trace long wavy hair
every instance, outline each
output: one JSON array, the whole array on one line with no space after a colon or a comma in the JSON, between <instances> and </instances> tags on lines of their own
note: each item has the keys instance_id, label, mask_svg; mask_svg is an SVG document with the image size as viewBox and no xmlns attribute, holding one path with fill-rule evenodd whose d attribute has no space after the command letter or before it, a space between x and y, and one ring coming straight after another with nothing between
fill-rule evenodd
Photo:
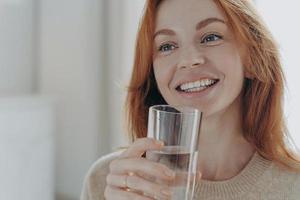
<instances>
[{"instance_id":1,"label":"long wavy hair","mask_svg":"<svg viewBox=\"0 0 300 200\"><path fill-rule=\"evenodd\" d=\"M213 0L224 14L238 42L245 45L247 52L247 63L244 59L245 70L249 73L251 78L245 78L242 94L242 126L244 134L244 138L266 159L274 161L278 164L290 170L300 172L300 159L298 154L292 149L288 143L291 139L286 127L283 110L283 96L285 79L283 74L279 51L275 41L250 0ZM148 110L150 106L158 104L167 104L159 91L155 80L152 63L153 36L155 27L155 18L158 6L164 0L147 0L142 20L140 24L136 42L135 55L133 69L126 100L126 116L130 138L134 141L137 138L146 137L147 133Z\"/></svg>"}]
</instances>

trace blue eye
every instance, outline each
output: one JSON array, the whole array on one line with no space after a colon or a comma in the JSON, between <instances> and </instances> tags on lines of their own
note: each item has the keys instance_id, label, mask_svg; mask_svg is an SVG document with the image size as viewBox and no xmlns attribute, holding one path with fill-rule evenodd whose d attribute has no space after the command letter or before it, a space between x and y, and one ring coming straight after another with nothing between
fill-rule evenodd
<instances>
[{"instance_id":1,"label":"blue eye","mask_svg":"<svg viewBox=\"0 0 300 200\"><path fill-rule=\"evenodd\" d=\"M208 35L201 40L201 43L205 43L217 41L217 40L222 39L222 36L220 36L215 34L211 34L209 35Z\"/></svg>"},{"instance_id":2,"label":"blue eye","mask_svg":"<svg viewBox=\"0 0 300 200\"><path fill-rule=\"evenodd\" d=\"M166 43L168 44L161 45L158 49L159 51L164 52L172 50L173 50L177 47L174 45L170 44Z\"/></svg>"}]
</instances>

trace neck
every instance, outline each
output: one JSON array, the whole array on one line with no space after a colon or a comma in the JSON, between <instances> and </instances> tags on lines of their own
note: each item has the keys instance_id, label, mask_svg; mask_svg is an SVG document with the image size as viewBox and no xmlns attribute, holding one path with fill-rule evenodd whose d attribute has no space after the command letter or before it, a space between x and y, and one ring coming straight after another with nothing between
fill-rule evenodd
<instances>
[{"instance_id":1,"label":"neck","mask_svg":"<svg viewBox=\"0 0 300 200\"><path fill-rule=\"evenodd\" d=\"M202 174L202 179L215 180L225 180L237 175L241 171L251 158L254 152L253 146L244 139L243 136L241 119L240 104L235 101L227 110L212 116L204 116L202 121L199 145L199 169Z\"/></svg>"}]
</instances>

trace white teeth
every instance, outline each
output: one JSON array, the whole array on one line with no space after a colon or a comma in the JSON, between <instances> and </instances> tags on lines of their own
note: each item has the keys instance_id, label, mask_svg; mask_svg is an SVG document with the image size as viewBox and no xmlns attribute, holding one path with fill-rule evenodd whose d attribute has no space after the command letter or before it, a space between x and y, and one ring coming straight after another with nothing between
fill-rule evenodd
<instances>
[{"instance_id":1,"label":"white teeth","mask_svg":"<svg viewBox=\"0 0 300 200\"><path fill-rule=\"evenodd\" d=\"M201 79L203 80L194 81L196 82L191 82L180 85L180 89L186 91L190 92L197 91L201 91L198 89L203 89L207 87L216 82L216 80L210 79Z\"/></svg>"}]
</instances>

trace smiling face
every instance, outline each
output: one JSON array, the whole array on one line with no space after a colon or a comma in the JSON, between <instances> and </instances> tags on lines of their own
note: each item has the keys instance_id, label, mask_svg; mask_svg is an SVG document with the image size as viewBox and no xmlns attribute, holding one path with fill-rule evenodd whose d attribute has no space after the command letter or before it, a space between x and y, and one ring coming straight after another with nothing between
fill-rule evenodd
<instances>
[{"instance_id":1,"label":"smiling face","mask_svg":"<svg viewBox=\"0 0 300 200\"><path fill-rule=\"evenodd\" d=\"M153 60L154 73L159 90L168 104L173 105L186 105L196 107L203 111L205 116L209 116L226 110L233 105L239 105L239 96L243 87L244 71L241 57L242 49L235 39L233 33L227 24L226 19L215 3L211 0L164 0L159 6L157 13L154 39Z\"/></svg>"}]
</instances>

